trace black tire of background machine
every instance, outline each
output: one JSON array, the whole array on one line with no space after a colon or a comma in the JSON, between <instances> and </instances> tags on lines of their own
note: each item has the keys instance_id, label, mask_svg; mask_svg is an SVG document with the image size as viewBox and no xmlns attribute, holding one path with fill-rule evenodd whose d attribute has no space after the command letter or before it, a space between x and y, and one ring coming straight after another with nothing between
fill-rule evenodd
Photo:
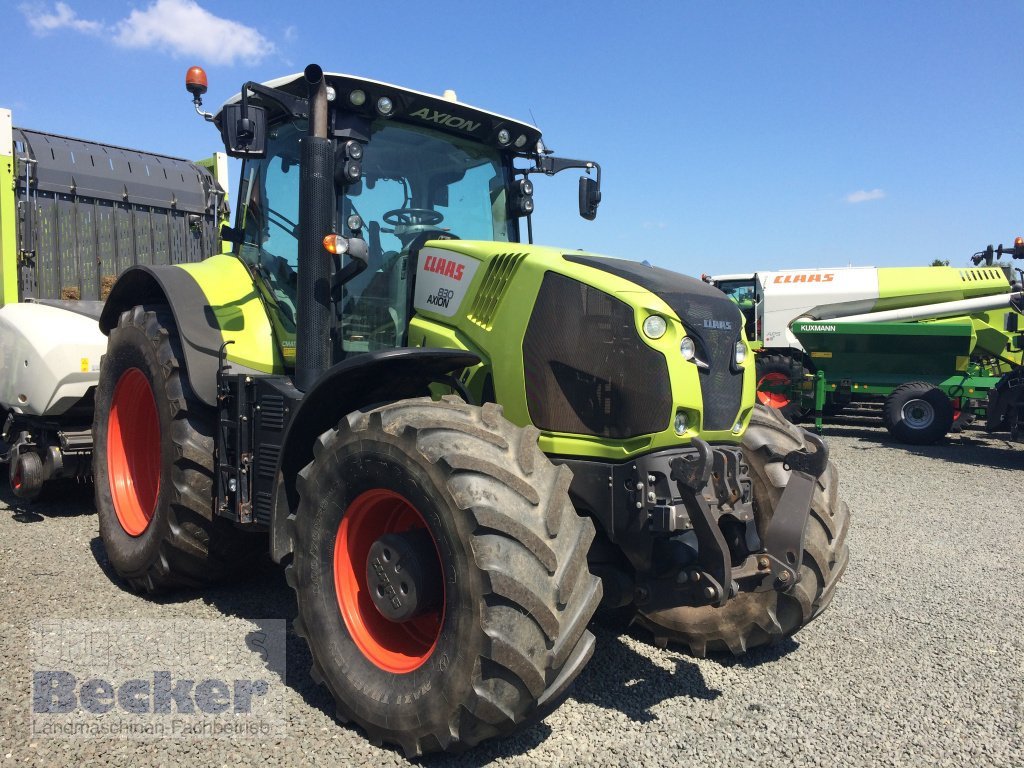
<instances>
[{"instance_id":1,"label":"black tire of background machine","mask_svg":"<svg viewBox=\"0 0 1024 768\"><path fill-rule=\"evenodd\" d=\"M758 355L755 364L757 381L759 386L765 377L773 374L785 376L793 387L804 379L805 368L802 362L783 354ZM784 405L776 407L787 420L794 424L799 423L808 414L808 410L804 408L799 398L792 398ZM767 405L761 398L758 393L759 400L762 404Z\"/></svg>"},{"instance_id":2,"label":"black tire of background machine","mask_svg":"<svg viewBox=\"0 0 1024 768\"><path fill-rule=\"evenodd\" d=\"M849 506L838 495L838 475L835 465L830 460L815 489L805 535L805 545L799 582L788 591L742 592L722 607L683 607L638 614L637 623L652 633L656 644L663 647L670 642L679 643L696 656L728 651L736 655L759 646L774 644L795 633L822 613L831 602L835 588L849 561L847 537L850 520ZM807 447L801 431L784 420L777 410L757 405L743 440L743 448L753 481L754 504L758 530L762 537L790 476L779 461L768 463L762 445L782 453Z\"/></svg>"},{"instance_id":3,"label":"black tire of background machine","mask_svg":"<svg viewBox=\"0 0 1024 768\"><path fill-rule=\"evenodd\" d=\"M942 390L926 382L917 381L901 385L885 398L883 410L883 422L894 439L907 444L924 445L936 442L948 433L953 423L954 410L952 402Z\"/></svg>"},{"instance_id":4,"label":"black tire of background machine","mask_svg":"<svg viewBox=\"0 0 1024 768\"><path fill-rule=\"evenodd\" d=\"M351 414L316 440L313 460L299 474L300 504L290 523L295 549L285 573L298 598L297 633L307 639L313 659L311 677L327 686L336 700L338 719L359 723L373 744L397 743L409 757L436 751L462 751L485 739L508 734L554 708L593 652L594 637L586 628L601 599L601 582L587 570L587 553L596 531L591 520L577 515L567 494L572 472L552 464L537 446L537 430L508 423L498 405L468 406L455 396L434 403L428 398L402 401ZM420 667L407 675L388 672L371 661L356 645L340 611L333 577L335 538L349 503L365 491L381 488L411 498L434 539L446 579L443 617L435 645Z\"/></svg>"},{"instance_id":5,"label":"black tire of background machine","mask_svg":"<svg viewBox=\"0 0 1024 768\"><path fill-rule=\"evenodd\" d=\"M267 549L266 536L238 531L227 519L213 516L213 489L215 412L200 402L192 390L181 365L182 355L173 318L165 305L137 306L122 313L116 327L111 329L98 383L93 427L95 492L100 532L110 563L133 590L154 593L185 587L198 587L220 580ZM114 390L123 372L134 367L144 372L157 404L160 430L160 485L152 521L141 535L131 536L122 528L114 509L106 460L108 420Z\"/></svg>"}]
</instances>

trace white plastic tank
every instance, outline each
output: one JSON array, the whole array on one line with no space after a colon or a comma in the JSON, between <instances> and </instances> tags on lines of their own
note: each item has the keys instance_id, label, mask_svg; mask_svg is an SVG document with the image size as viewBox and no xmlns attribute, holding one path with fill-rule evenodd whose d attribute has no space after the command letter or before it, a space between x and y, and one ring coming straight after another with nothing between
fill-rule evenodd
<instances>
[{"instance_id":1,"label":"white plastic tank","mask_svg":"<svg viewBox=\"0 0 1024 768\"><path fill-rule=\"evenodd\" d=\"M101 357L106 349L107 340L100 330L96 319L73 311L38 303L11 303L0 308L0 404L16 413L38 416L54 416L62 414L85 396L89 389L98 383Z\"/></svg>"}]
</instances>

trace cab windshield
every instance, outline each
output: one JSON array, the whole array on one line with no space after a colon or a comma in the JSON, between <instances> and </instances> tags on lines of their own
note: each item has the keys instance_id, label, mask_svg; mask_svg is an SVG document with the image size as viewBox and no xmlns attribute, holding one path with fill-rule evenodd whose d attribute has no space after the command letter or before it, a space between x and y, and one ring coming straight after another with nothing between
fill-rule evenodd
<instances>
[{"instance_id":1,"label":"cab windshield","mask_svg":"<svg viewBox=\"0 0 1024 768\"><path fill-rule=\"evenodd\" d=\"M755 282L753 278L750 279L717 281L715 284L719 289L738 303L749 302L755 301Z\"/></svg>"},{"instance_id":2,"label":"cab windshield","mask_svg":"<svg viewBox=\"0 0 1024 768\"><path fill-rule=\"evenodd\" d=\"M369 254L367 269L344 286L340 304L340 352L347 353L404 345L408 319L411 282L410 250L434 236L508 242L517 239L516 220L508 215L507 191L509 168L497 150L436 131L379 119L371 125L371 136L361 159L362 177L339 193L336 210L338 231L349 237L348 222L353 213L361 219ZM299 140L306 133L304 124L284 123L269 131L267 158L247 162L243 168L241 257L262 274L279 317L281 330L294 336L296 283L298 263Z\"/></svg>"}]
</instances>

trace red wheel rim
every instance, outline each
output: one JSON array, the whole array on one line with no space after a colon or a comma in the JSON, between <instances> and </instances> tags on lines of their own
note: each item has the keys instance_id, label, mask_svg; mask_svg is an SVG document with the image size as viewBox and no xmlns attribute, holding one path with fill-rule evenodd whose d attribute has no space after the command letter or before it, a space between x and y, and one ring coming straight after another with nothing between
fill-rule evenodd
<instances>
[{"instance_id":1,"label":"red wheel rim","mask_svg":"<svg viewBox=\"0 0 1024 768\"><path fill-rule=\"evenodd\" d=\"M764 405L779 409L783 408L790 403L790 398L785 394L781 392L767 391L762 391L762 386L775 387L783 387L789 384L789 377L782 373L776 372L770 372L759 378L757 396L760 403Z\"/></svg>"},{"instance_id":2,"label":"red wheel rim","mask_svg":"<svg viewBox=\"0 0 1024 768\"><path fill-rule=\"evenodd\" d=\"M444 617L443 596L440 608L404 622L394 622L382 615L371 599L366 577L366 562L372 544L384 534L405 532L415 529L429 529L419 511L401 495L387 489L374 489L361 494L348 506L337 532L334 554L334 579L339 608L353 641L368 660L384 671L398 674L410 672L420 667L431 655L436 647Z\"/></svg>"},{"instance_id":3,"label":"red wheel rim","mask_svg":"<svg viewBox=\"0 0 1024 768\"><path fill-rule=\"evenodd\" d=\"M131 536L141 535L147 528L154 515L160 483L160 428L156 404L148 379L139 368L131 368L122 374L114 390L107 428L107 467L110 489L116 515L121 526Z\"/></svg>"}]
</instances>

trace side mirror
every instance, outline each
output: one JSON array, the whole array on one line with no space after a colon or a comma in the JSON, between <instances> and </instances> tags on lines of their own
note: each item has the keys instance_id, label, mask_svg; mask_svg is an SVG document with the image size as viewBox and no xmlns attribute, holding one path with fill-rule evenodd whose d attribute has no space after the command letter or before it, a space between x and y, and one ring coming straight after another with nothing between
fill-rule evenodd
<instances>
[{"instance_id":1,"label":"side mirror","mask_svg":"<svg viewBox=\"0 0 1024 768\"><path fill-rule=\"evenodd\" d=\"M587 220L595 220L598 206L601 200L601 193L599 183L595 180L587 176L581 176L579 182L579 212L580 216Z\"/></svg>"},{"instance_id":2,"label":"side mirror","mask_svg":"<svg viewBox=\"0 0 1024 768\"><path fill-rule=\"evenodd\" d=\"M227 154L232 157L241 158L261 158L266 156L266 110L261 106L236 103L225 105L220 116L221 124L221 134Z\"/></svg>"}]
</instances>

